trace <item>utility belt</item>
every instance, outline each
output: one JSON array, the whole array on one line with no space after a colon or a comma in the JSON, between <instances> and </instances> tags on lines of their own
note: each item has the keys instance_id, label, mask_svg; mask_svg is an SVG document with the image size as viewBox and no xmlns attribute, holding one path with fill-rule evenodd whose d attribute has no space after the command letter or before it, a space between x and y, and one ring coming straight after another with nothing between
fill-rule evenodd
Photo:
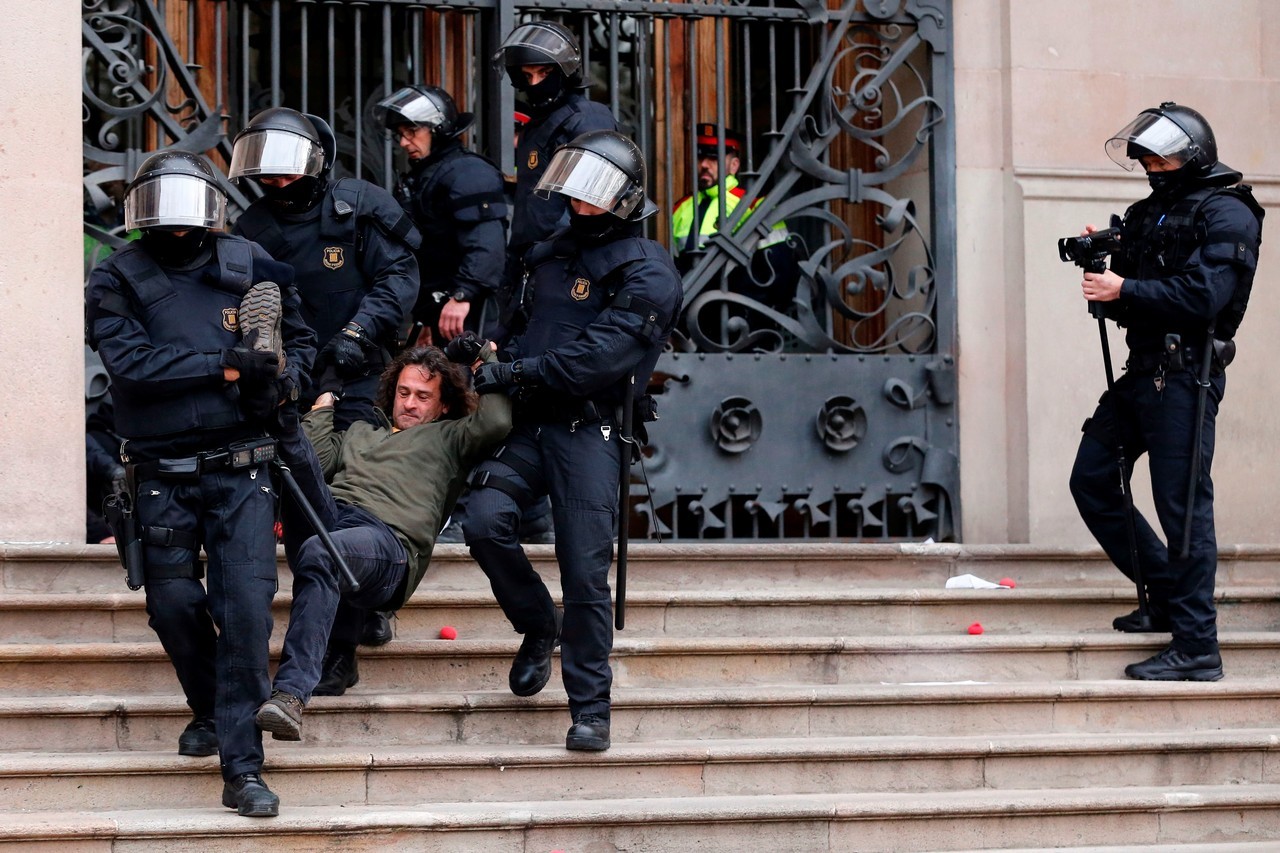
<instances>
[{"instance_id":1,"label":"utility belt","mask_svg":"<svg viewBox=\"0 0 1280 853\"><path fill-rule=\"evenodd\" d=\"M152 479L175 481L196 481L201 475L227 469L242 470L258 466L276 459L277 441L273 438L264 437L233 443L222 449L198 452L194 456L174 458L163 458L135 463L130 466L135 482Z\"/></svg>"},{"instance_id":2,"label":"utility belt","mask_svg":"<svg viewBox=\"0 0 1280 853\"><path fill-rule=\"evenodd\" d=\"M520 422L534 424L569 423L571 430L583 425L599 423L615 426L621 425L623 420L623 404L602 402L535 393L526 399L517 398L515 408L516 417ZM656 400L647 394L639 397L634 401L633 424L637 425L658 420Z\"/></svg>"},{"instance_id":3,"label":"utility belt","mask_svg":"<svg viewBox=\"0 0 1280 853\"><path fill-rule=\"evenodd\" d=\"M187 564L145 567L142 545L178 548L198 553L200 542L195 532L139 524L136 514L137 483L146 480L195 482L204 474L229 469L235 471L255 468L276 458L277 441L272 438L264 437L233 443L222 449L200 452L188 457L154 459L134 463L129 461L126 442L121 452L126 464L127 493L109 496L104 504L104 516L114 536L129 588L136 590L143 585L145 579L198 578L203 577L203 566L197 557Z\"/></svg>"},{"instance_id":4,"label":"utility belt","mask_svg":"<svg viewBox=\"0 0 1280 853\"><path fill-rule=\"evenodd\" d=\"M1166 335L1166 347L1160 351L1131 351L1125 363L1125 371L1137 373L1152 373L1188 369L1198 374L1204 351L1204 345L1182 346L1178 335ZM1215 377L1223 374L1227 366L1234 360L1236 349L1235 341L1225 341L1214 338L1212 344L1210 375Z\"/></svg>"}]
</instances>

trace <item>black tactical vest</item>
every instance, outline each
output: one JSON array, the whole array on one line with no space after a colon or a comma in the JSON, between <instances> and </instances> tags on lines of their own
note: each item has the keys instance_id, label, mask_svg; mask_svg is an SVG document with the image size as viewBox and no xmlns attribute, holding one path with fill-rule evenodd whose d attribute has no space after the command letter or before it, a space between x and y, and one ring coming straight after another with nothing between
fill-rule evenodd
<instances>
[{"instance_id":1,"label":"black tactical vest","mask_svg":"<svg viewBox=\"0 0 1280 853\"><path fill-rule=\"evenodd\" d=\"M1232 187L1204 187L1173 200L1150 197L1137 202L1126 211L1124 222L1127 250L1118 270L1129 276L1146 279L1166 278L1182 271L1196 249L1219 259L1230 259L1240 267L1239 280L1229 303L1216 317L1213 326L1215 339L1230 340L1236 333L1248 306L1261 239L1253 240L1249 235L1232 233L1210 234L1201 216L1202 207L1212 196L1227 195L1239 199L1261 223L1264 212L1253 196L1251 186L1239 185Z\"/></svg>"},{"instance_id":2,"label":"black tactical vest","mask_svg":"<svg viewBox=\"0 0 1280 853\"><path fill-rule=\"evenodd\" d=\"M101 265L123 284L133 317L145 327L153 345L215 354L239 344L238 307L251 282L252 260L250 244L242 238L225 234L214 234L213 257L202 267L188 271L161 269L137 241L111 254ZM232 392L212 382L206 387L192 388L178 396L152 397L127 393L118 384L112 387L117 429L124 438L141 438L229 428L244 422Z\"/></svg>"}]
</instances>

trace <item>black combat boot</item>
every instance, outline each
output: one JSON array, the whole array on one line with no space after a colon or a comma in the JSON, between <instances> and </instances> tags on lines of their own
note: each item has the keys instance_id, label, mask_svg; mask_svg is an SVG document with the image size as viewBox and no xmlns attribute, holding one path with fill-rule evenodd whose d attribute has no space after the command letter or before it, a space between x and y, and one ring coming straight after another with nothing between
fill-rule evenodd
<instances>
[{"instance_id":1,"label":"black combat boot","mask_svg":"<svg viewBox=\"0 0 1280 853\"><path fill-rule=\"evenodd\" d=\"M1115 618L1112 623L1114 630L1127 633L1168 633L1172 629L1166 614L1154 607L1149 607L1148 612L1150 627L1142 627L1139 609L1129 614Z\"/></svg>"},{"instance_id":2,"label":"black combat boot","mask_svg":"<svg viewBox=\"0 0 1280 853\"><path fill-rule=\"evenodd\" d=\"M279 812L279 798L266 785L258 773L245 773L225 782L222 797L222 804L226 807L236 809L240 816L260 817L277 816Z\"/></svg>"},{"instance_id":3,"label":"black combat boot","mask_svg":"<svg viewBox=\"0 0 1280 853\"><path fill-rule=\"evenodd\" d=\"M554 632L551 636L544 635L526 634L519 650L513 661L509 675L509 688L514 695L525 697L535 695L543 689L549 681L551 672L551 655L560 642L562 615L557 608L554 612Z\"/></svg>"},{"instance_id":4,"label":"black combat boot","mask_svg":"<svg viewBox=\"0 0 1280 853\"><path fill-rule=\"evenodd\" d=\"M1177 681L1218 681L1224 676L1220 654L1216 651L1203 654L1190 654L1177 649L1171 644L1159 653L1144 661L1127 666L1125 670L1126 677L1141 680Z\"/></svg>"},{"instance_id":5,"label":"black combat boot","mask_svg":"<svg viewBox=\"0 0 1280 853\"><path fill-rule=\"evenodd\" d=\"M356 685L359 680L358 666L355 650L331 649L326 654L322 669L322 676L312 695L325 696L342 696L348 688Z\"/></svg>"},{"instance_id":6,"label":"black combat boot","mask_svg":"<svg viewBox=\"0 0 1280 853\"><path fill-rule=\"evenodd\" d=\"M368 611L361 635L360 645L375 647L386 645L393 639L394 633L392 620L394 614L390 611Z\"/></svg>"},{"instance_id":7,"label":"black combat boot","mask_svg":"<svg viewBox=\"0 0 1280 853\"><path fill-rule=\"evenodd\" d=\"M219 744L214 721L211 716L197 716L190 721L178 739L178 754L185 756L200 757L213 755L217 753Z\"/></svg>"},{"instance_id":8,"label":"black combat boot","mask_svg":"<svg viewBox=\"0 0 1280 853\"><path fill-rule=\"evenodd\" d=\"M570 750L583 751L603 751L609 749L611 744L610 735L610 723L608 718L594 714L585 714L575 718L573 724L568 731L566 739L566 748Z\"/></svg>"}]
</instances>

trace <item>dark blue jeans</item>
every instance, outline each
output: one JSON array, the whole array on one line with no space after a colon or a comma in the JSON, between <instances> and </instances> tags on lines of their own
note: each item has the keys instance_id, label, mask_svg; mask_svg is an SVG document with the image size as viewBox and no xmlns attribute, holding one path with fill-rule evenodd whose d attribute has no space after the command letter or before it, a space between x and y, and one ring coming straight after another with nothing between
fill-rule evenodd
<instances>
[{"instance_id":1,"label":"dark blue jeans","mask_svg":"<svg viewBox=\"0 0 1280 853\"><path fill-rule=\"evenodd\" d=\"M1105 393L1092 417L1087 421L1070 480L1071 491L1084 522L1115 565L1132 581L1135 577L1130 556L1116 456L1117 440L1122 441L1130 474L1138 457L1148 455L1154 502L1164 542L1141 513L1134 511L1138 557L1152 608L1170 617L1174 647L1190 654L1217 653L1216 607L1213 601L1217 556L1213 511L1213 486L1210 473L1215 444L1215 419L1225 388L1225 376L1211 378L1201 439L1199 481L1193 499L1189 556L1181 557L1197 405L1197 384L1190 369L1165 373L1163 390L1158 390L1152 373L1126 373L1116 382L1114 392Z\"/></svg>"},{"instance_id":2,"label":"dark blue jeans","mask_svg":"<svg viewBox=\"0 0 1280 853\"><path fill-rule=\"evenodd\" d=\"M146 546L146 601L150 622L172 662L191 708L197 716L215 716L224 779L261 770L263 758L261 736L252 719L259 705L268 698L268 648L272 625L271 602L277 587L274 524L276 496L266 466L246 471L226 470L203 475L196 481L144 480L138 484L137 512L141 524L200 534L208 558L207 589L188 570L187 577L174 577L196 563L197 553L188 548Z\"/></svg>"},{"instance_id":3,"label":"dark blue jeans","mask_svg":"<svg viewBox=\"0 0 1280 853\"><path fill-rule=\"evenodd\" d=\"M313 528L291 494L282 498L282 521L286 554L294 576L293 601L280 664L273 686L307 701L321 676L324 657L340 605L365 610L388 609L407 578L407 551L394 532L375 516L360 507L335 501L325 482L313 448L301 433L295 431L280 438L280 458L289 466L299 486L333 540L336 547L361 587L359 591L340 590L341 581L335 560Z\"/></svg>"},{"instance_id":4,"label":"dark blue jeans","mask_svg":"<svg viewBox=\"0 0 1280 853\"><path fill-rule=\"evenodd\" d=\"M621 455L626 445L618 439L616 428L610 441L604 438L598 424L584 424L571 431L567 424L519 425L512 431L500 456L485 461L478 467L514 485L515 496L492 486L473 489L464 534L472 555L487 575L497 601L517 632L547 635L554 630L554 604L547 587L532 566L517 538L521 511L544 495L550 495L554 522L556 555L560 570L564 609L562 634L561 669L572 715L596 714L609 718L612 672L608 660L613 641L612 604L608 579L618 503ZM510 454L520 458L533 472L530 481L503 460Z\"/></svg>"}]
</instances>

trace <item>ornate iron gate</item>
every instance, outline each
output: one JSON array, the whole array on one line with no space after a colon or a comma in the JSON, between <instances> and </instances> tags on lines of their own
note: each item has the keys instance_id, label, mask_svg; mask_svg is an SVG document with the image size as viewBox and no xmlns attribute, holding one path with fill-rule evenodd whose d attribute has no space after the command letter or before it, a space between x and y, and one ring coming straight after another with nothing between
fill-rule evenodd
<instances>
[{"instance_id":1,"label":"ornate iron gate","mask_svg":"<svg viewBox=\"0 0 1280 853\"><path fill-rule=\"evenodd\" d=\"M653 196L666 211L698 181L695 122L738 129L744 139L738 206L720 207L716 229L701 246L674 246L668 217L650 222L651 235L683 254L687 310L671 350L659 363L661 419L652 425L645 468L651 493L637 481L633 534L691 539L955 539L959 536L954 245L954 142L952 129L951 6L949 0L714 0L695 2L637 0L189 0L84 0L86 233L109 244L119 239L111 203L146 149L171 146L229 156L227 140L260 107L282 104L322 114L340 135L338 171L391 185L395 168L392 141L372 119L372 107L386 91L413 81L439 83L481 118L473 142L511 172L512 89L487 60L505 33L524 17L556 17L580 33L594 98L605 103L647 154ZM720 144L720 199L727 157Z\"/></svg>"}]
</instances>

